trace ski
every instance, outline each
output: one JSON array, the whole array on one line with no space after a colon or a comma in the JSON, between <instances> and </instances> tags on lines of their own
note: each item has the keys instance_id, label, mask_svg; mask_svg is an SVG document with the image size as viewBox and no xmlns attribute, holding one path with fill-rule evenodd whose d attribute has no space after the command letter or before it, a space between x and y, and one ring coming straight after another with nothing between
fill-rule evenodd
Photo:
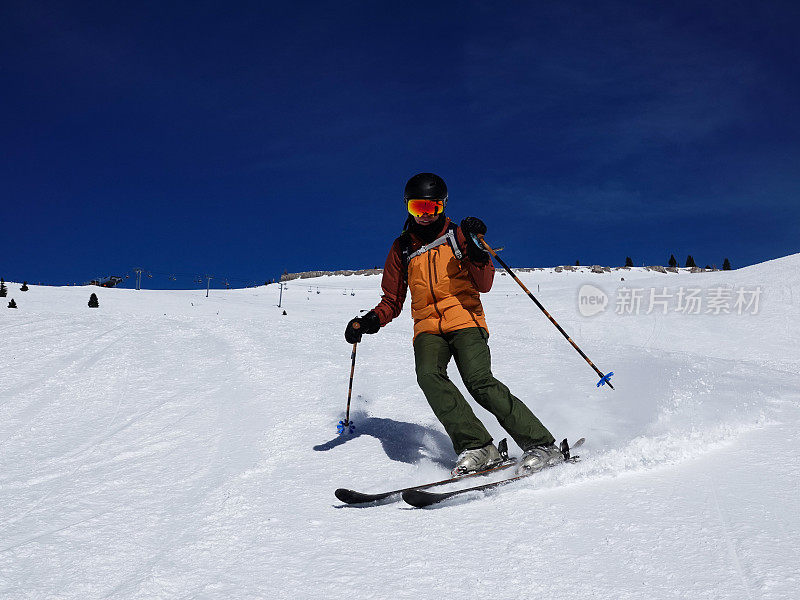
<instances>
[{"instance_id":1,"label":"ski","mask_svg":"<svg viewBox=\"0 0 800 600\"><path fill-rule=\"evenodd\" d=\"M335 496L341 501L347 504L363 504L376 502L414 490L423 490L474 477L483 476L498 472L513 466L517 463L517 458L509 458L507 450L507 443L504 438L497 446L503 458L503 462L489 469L436 481L374 494L369 494L343 488L335 490Z\"/></svg>"},{"instance_id":2,"label":"ski","mask_svg":"<svg viewBox=\"0 0 800 600\"><path fill-rule=\"evenodd\" d=\"M521 474L498 481L456 490L444 492L430 492L418 487L403 491L402 498L406 503L418 508L426 507L443 501L453 497L471 492L485 491L506 485L537 474L542 471L536 471L534 472ZM585 442L585 438L580 438L571 448L565 438L562 442L560 448L566 462L576 462L580 457L571 455L571 451L579 447Z\"/></svg>"}]
</instances>

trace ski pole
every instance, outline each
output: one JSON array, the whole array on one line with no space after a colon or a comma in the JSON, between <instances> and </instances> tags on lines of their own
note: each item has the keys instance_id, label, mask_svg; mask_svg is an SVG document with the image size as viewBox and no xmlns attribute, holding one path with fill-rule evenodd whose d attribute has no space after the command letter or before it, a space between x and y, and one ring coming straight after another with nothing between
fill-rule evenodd
<instances>
[{"instance_id":1,"label":"ski pole","mask_svg":"<svg viewBox=\"0 0 800 600\"><path fill-rule=\"evenodd\" d=\"M585 354L528 289L505 262L500 257L495 250L490 247L482 235L471 234L474 240L479 246L483 246L502 266L512 277L528 295L536 305L581 356L592 368L600 377L597 387L607 384L612 390L615 389L609 380L614 373L610 371L607 375L602 373Z\"/></svg>"},{"instance_id":2,"label":"ski pole","mask_svg":"<svg viewBox=\"0 0 800 600\"><path fill-rule=\"evenodd\" d=\"M346 431L353 434L355 426L349 419L352 391L354 373L357 347L358 342L354 342L351 357L351 368L347 401L346 416L344 420L339 422L337 426L337 430L340 435ZM361 325L357 322L353 324L353 329L358 330Z\"/></svg>"}]
</instances>

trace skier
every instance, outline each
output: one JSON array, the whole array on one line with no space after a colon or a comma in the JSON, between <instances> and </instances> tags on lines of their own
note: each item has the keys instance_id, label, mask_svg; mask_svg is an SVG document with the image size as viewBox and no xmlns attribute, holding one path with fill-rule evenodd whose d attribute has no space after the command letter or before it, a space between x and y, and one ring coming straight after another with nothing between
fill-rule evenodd
<instances>
[{"instance_id":1,"label":"skier","mask_svg":"<svg viewBox=\"0 0 800 600\"><path fill-rule=\"evenodd\" d=\"M471 234L485 235L487 228L478 217L467 217L457 226L444 215L448 197L446 183L434 173L418 173L406 183L404 197L408 214L403 233L394 241L386 261L382 281L382 300L374 309L348 323L344 338L351 344L361 341L362 333L373 334L400 314L409 287L412 299L411 308L414 325L413 343L417 381L433 411L449 435L458 458L452 472L454 476L487 469L502 462L502 458L489 433L447 374L447 365L453 356L465 386L477 403L492 413L524 452L518 467L519 472L532 472L565 460L553 436L523 402L510 393L509 389L492 375L487 326L479 295L490 290L494 275L494 267L486 251L476 244Z\"/></svg>"}]
</instances>

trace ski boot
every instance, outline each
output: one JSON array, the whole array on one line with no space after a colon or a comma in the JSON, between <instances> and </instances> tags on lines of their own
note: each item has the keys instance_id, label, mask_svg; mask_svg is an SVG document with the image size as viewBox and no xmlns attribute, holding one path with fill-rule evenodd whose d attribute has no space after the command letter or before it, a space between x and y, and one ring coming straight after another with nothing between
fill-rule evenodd
<instances>
[{"instance_id":1,"label":"ski boot","mask_svg":"<svg viewBox=\"0 0 800 600\"><path fill-rule=\"evenodd\" d=\"M526 450L520 460L516 470L518 474L523 474L536 472L548 467L558 464L564 461L565 457L561 450L554 444L545 444L531 447Z\"/></svg>"},{"instance_id":2,"label":"ski boot","mask_svg":"<svg viewBox=\"0 0 800 600\"><path fill-rule=\"evenodd\" d=\"M456 464L451 472L451 476L456 477L470 473L489 469L501 463L503 459L496 446L491 442L481 448L464 450L458 457Z\"/></svg>"}]
</instances>

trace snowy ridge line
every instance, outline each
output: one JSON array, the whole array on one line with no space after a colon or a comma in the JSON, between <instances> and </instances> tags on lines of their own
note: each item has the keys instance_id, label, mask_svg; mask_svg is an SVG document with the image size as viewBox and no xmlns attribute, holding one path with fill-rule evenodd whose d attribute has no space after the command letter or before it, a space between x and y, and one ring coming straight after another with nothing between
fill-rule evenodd
<instances>
[{"instance_id":1,"label":"snowy ridge line","mask_svg":"<svg viewBox=\"0 0 800 600\"><path fill-rule=\"evenodd\" d=\"M282 282L300 279L316 278L326 276L342 276L365 275L369 275L382 274L383 269L375 268L370 269L352 270L322 271L310 271L294 273L284 273L279 280Z\"/></svg>"},{"instance_id":2,"label":"snowy ridge line","mask_svg":"<svg viewBox=\"0 0 800 600\"><path fill-rule=\"evenodd\" d=\"M592 273L598 274L621 270L642 272L653 271L661 273L688 273L719 272L720 269L713 268L707 269L700 267L666 267L657 265L634 267L617 266L613 267L596 265L588 266L559 265L551 267L511 267L516 271L525 273L539 271L559 273L563 272ZM279 280L283 282L299 279L305 279L323 277L339 276L378 275L383 273L383 268L373 268L354 270L337 270L333 271L321 270L290 273L284 273Z\"/></svg>"}]
</instances>

